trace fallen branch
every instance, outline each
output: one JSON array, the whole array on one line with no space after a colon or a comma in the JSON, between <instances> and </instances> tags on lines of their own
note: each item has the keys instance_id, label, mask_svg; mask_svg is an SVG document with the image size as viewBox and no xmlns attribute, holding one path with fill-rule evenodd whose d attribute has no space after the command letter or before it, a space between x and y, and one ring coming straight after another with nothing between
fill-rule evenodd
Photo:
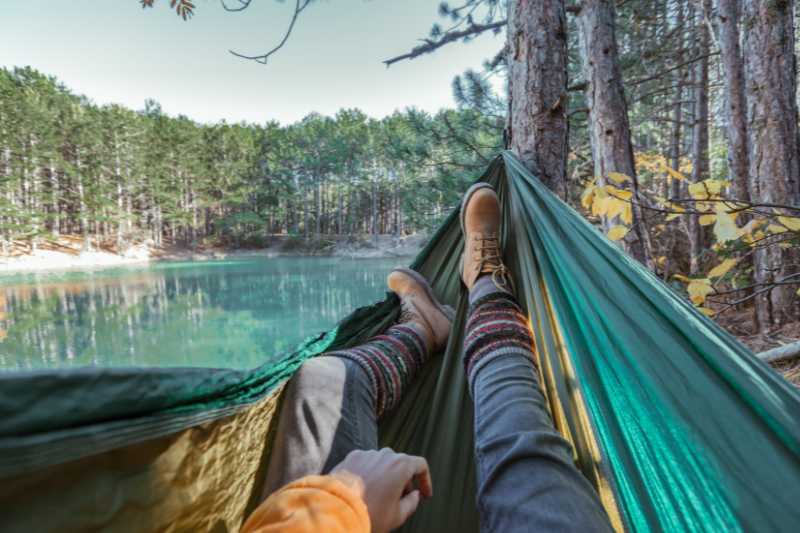
<instances>
[{"instance_id":1,"label":"fallen branch","mask_svg":"<svg viewBox=\"0 0 800 533\"><path fill-rule=\"evenodd\" d=\"M763 361L771 363L788 360L800 357L800 340L792 343L761 352L756 354L758 358Z\"/></svg>"}]
</instances>

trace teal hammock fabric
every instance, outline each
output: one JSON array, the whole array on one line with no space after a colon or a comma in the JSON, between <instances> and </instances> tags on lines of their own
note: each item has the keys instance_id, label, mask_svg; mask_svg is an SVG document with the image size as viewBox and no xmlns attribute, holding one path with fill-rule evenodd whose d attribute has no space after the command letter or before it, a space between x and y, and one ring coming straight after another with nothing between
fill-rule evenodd
<instances>
[{"instance_id":1,"label":"teal hammock fabric","mask_svg":"<svg viewBox=\"0 0 800 533\"><path fill-rule=\"evenodd\" d=\"M510 152L503 152L480 179L495 185L503 207L503 239L507 263L514 275L519 298L531 319L545 390L557 428L574 444L577 465L599 492L616 528L639 531L796 531L800 516L796 502L800 489L800 394L767 365L621 250L541 184ZM397 318L398 300L389 294L384 301L355 311L332 331L311 339L276 363L248 371L221 369L77 369L0 375L0 478L22 484L53 467L162 437L248 409L286 379L303 361L327 350L358 344ZM472 446L472 413L460 359L467 300L457 274L462 245L457 213L451 214L411 266L429 278L438 297L458 310L448 348L429 363L399 406L379 427L383 445L428 457L438 496L423 505L403 530L409 531L478 531Z\"/></svg>"}]
</instances>

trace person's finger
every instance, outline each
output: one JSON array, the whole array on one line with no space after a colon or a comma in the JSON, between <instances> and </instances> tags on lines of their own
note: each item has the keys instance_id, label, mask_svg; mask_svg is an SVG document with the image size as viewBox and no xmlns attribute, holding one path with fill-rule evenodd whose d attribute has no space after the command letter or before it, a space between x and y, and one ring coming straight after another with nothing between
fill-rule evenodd
<instances>
[{"instance_id":1,"label":"person's finger","mask_svg":"<svg viewBox=\"0 0 800 533\"><path fill-rule=\"evenodd\" d=\"M425 458L417 456L407 456L406 464L409 466L408 475L415 478L419 489L422 495L427 498L431 497L433 494L432 483L428 464Z\"/></svg>"},{"instance_id":2,"label":"person's finger","mask_svg":"<svg viewBox=\"0 0 800 533\"><path fill-rule=\"evenodd\" d=\"M420 490L414 490L399 500L398 508L400 523L396 526L398 527L407 521L407 520L416 510L420 501Z\"/></svg>"}]
</instances>

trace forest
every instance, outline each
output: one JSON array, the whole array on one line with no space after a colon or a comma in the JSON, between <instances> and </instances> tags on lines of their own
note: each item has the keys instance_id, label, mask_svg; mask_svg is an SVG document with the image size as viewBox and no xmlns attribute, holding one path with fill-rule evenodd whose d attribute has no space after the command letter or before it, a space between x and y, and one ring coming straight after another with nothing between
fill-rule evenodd
<instances>
[{"instance_id":1,"label":"forest","mask_svg":"<svg viewBox=\"0 0 800 533\"><path fill-rule=\"evenodd\" d=\"M0 167L3 176L0 232L4 248L16 240L44 242L60 234L82 235L87 248L99 241L121 248L147 238L160 247L165 240L193 246L211 238L233 246L262 246L267 235L286 234L308 238L334 234L409 234L433 228L456 202L457 195L482 166L481 157L456 144L463 131L490 151L499 149L499 131L470 109L443 111L434 116L410 109L377 121L356 109L341 110L334 118L311 114L296 124L198 124L183 116L168 117L156 102L148 99L143 110L133 111L116 105L96 106L85 96L75 95L53 78L29 68L0 69ZM446 157L449 172L442 174L432 162Z\"/></svg>"},{"instance_id":2,"label":"forest","mask_svg":"<svg viewBox=\"0 0 800 533\"><path fill-rule=\"evenodd\" d=\"M649 269L687 295L706 315L719 316L733 310L750 309L760 332L797 319L800 306L800 138L797 115L795 2L784 0L644 0L632 2L542 0L538 2L467 0L458 5L442 4L430 35L408 53L384 61L390 66L487 33L507 32L496 56L452 81L457 108L431 114L411 109L377 120L357 110L342 110L332 118L312 114L296 124L198 124L185 117L168 117L153 100L142 110L96 105L44 74L25 68L1 71L0 84L0 167L3 176L0 230L4 247L17 240L36 243L61 233L80 234L89 248L93 242L113 242L119 249L138 240L179 242L192 246L210 239L232 246L260 246L269 235L284 234L310 239L323 235L404 234L429 231L455 206L461 193L503 147L513 150L548 186ZM186 20L196 7L190 1L169 3ZM494 94L490 80L498 75L507 81L505 94ZM313 2L298 2L296 16ZM247 59L263 62L274 51Z\"/></svg>"}]
</instances>

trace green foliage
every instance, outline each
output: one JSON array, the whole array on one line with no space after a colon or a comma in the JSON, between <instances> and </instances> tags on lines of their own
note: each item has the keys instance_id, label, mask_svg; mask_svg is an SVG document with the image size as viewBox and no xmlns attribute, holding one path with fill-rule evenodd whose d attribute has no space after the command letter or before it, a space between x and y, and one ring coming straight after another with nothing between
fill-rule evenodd
<instances>
[{"instance_id":1,"label":"green foliage","mask_svg":"<svg viewBox=\"0 0 800 533\"><path fill-rule=\"evenodd\" d=\"M458 202L459 195L499 149L502 120L487 117L478 107L488 105L489 96L477 103L478 90L466 91L476 98L461 103L461 109L443 111L433 116L413 108L376 121L357 109L343 109L331 118L312 113L296 124L199 124L183 116L169 117L156 101L146 101L144 110L134 111L115 105L99 106L30 68L0 69L0 240L31 239L69 233L124 244L149 238L157 245L172 243L196 244L207 238L232 246L259 246L272 234L293 234L305 238L336 234L414 233L435 227Z\"/></svg>"}]
</instances>

